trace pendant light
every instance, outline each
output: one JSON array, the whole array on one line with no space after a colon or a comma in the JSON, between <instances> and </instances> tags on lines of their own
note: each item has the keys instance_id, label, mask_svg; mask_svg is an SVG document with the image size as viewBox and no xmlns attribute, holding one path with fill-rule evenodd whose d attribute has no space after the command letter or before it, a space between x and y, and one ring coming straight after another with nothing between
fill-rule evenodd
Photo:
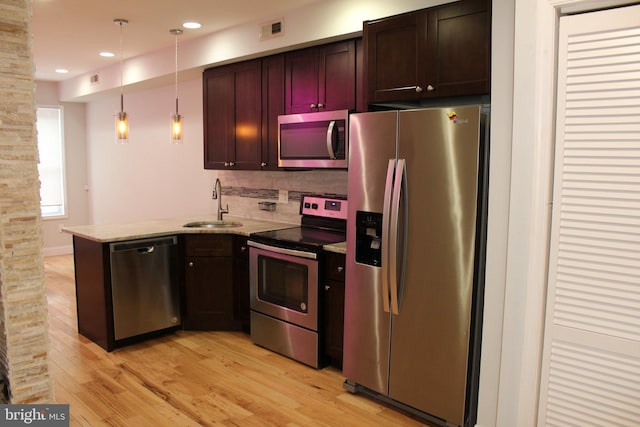
<instances>
[{"instance_id":1,"label":"pendant light","mask_svg":"<svg viewBox=\"0 0 640 427\"><path fill-rule=\"evenodd\" d=\"M116 143L128 143L129 125L128 114L124 111L123 82L123 59L122 38L123 26L128 24L128 20L119 18L113 20L113 23L120 26L120 111L116 116Z\"/></svg>"},{"instance_id":2,"label":"pendant light","mask_svg":"<svg viewBox=\"0 0 640 427\"><path fill-rule=\"evenodd\" d=\"M178 144L182 143L183 123L182 124L183 118L179 113L178 102L178 36L184 32L180 29L172 29L168 31L175 36L175 113L171 114L170 131L170 143L174 144Z\"/></svg>"}]
</instances>

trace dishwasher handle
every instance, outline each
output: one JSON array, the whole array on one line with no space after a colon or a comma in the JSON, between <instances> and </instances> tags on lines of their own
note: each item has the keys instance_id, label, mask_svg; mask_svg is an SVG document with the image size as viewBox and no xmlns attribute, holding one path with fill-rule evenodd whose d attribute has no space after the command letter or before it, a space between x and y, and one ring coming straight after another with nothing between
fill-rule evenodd
<instances>
[{"instance_id":1,"label":"dishwasher handle","mask_svg":"<svg viewBox=\"0 0 640 427\"><path fill-rule=\"evenodd\" d=\"M173 245L177 244L177 236L169 236L171 237L159 238L143 239L121 242L115 242L110 244L110 252L135 251L141 254L152 254L156 249L156 247L162 246Z\"/></svg>"}]
</instances>

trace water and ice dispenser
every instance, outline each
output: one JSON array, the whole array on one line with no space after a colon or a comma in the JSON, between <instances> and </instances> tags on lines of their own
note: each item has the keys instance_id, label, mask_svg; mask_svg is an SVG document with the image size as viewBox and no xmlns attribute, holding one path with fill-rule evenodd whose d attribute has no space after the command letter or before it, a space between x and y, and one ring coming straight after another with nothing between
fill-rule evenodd
<instances>
[{"instance_id":1,"label":"water and ice dispenser","mask_svg":"<svg viewBox=\"0 0 640 427\"><path fill-rule=\"evenodd\" d=\"M355 258L358 263L379 267L381 266L382 241L382 214L380 213L357 211L356 216L356 237Z\"/></svg>"}]
</instances>

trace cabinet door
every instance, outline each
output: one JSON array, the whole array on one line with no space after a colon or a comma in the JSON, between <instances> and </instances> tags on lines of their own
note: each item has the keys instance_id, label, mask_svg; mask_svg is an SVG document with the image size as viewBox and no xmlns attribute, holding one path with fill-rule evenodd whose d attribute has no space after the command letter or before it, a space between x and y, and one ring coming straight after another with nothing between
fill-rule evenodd
<instances>
[{"instance_id":1,"label":"cabinet door","mask_svg":"<svg viewBox=\"0 0 640 427\"><path fill-rule=\"evenodd\" d=\"M491 22L489 0L462 0L441 6L408 13L366 23L363 30L367 68L368 103L402 101L413 101L437 97L480 95L490 93L490 26Z\"/></svg>"},{"instance_id":2,"label":"cabinet door","mask_svg":"<svg viewBox=\"0 0 640 427\"><path fill-rule=\"evenodd\" d=\"M206 70L203 75L204 105L204 144L205 169L259 169L261 161L261 61L255 60Z\"/></svg>"},{"instance_id":3,"label":"cabinet door","mask_svg":"<svg viewBox=\"0 0 640 427\"><path fill-rule=\"evenodd\" d=\"M342 42L335 43L319 48L319 67L318 110L355 110L356 104L355 96L356 80L356 53L354 40L350 40Z\"/></svg>"},{"instance_id":4,"label":"cabinet door","mask_svg":"<svg viewBox=\"0 0 640 427\"><path fill-rule=\"evenodd\" d=\"M410 13L370 22L364 25L363 36L367 71L368 103L387 101L395 101L417 99L419 95L416 91L418 79L418 60L419 52L425 52L427 40L425 35L426 27L426 14Z\"/></svg>"},{"instance_id":5,"label":"cabinet door","mask_svg":"<svg viewBox=\"0 0 640 427\"><path fill-rule=\"evenodd\" d=\"M286 63L286 85L285 94L286 104L285 106L286 114L301 113L317 111L318 97L318 49L314 47L295 51L287 53L285 57Z\"/></svg>"},{"instance_id":6,"label":"cabinet door","mask_svg":"<svg viewBox=\"0 0 640 427\"><path fill-rule=\"evenodd\" d=\"M234 158L229 160L233 169L260 169L262 149L261 142L262 113L261 106L261 61L256 60L237 64L235 68L234 97L235 105L235 141Z\"/></svg>"},{"instance_id":7,"label":"cabinet door","mask_svg":"<svg viewBox=\"0 0 640 427\"><path fill-rule=\"evenodd\" d=\"M342 369L343 351L344 321L344 294L345 296L344 282L339 282L327 280L324 286L325 293L324 304L324 329L325 334L324 339L325 354L328 358L333 366Z\"/></svg>"},{"instance_id":8,"label":"cabinet door","mask_svg":"<svg viewBox=\"0 0 640 427\"><path fill-rule=\"evenodd\" d=\"M239 329L234 319L232 241L232 236L216 234L186 235L184 241L185 266L184 271L184 314L183 325L185 329L200 330L234 330Z\"/></svg>"},{"instance_id":9,"label":"cabinet door","mask_svg":"<svg viewBox=\"0 0 640 427\"><path fill-rule=\"evenodd\" d=\"M286 102L285 109L287 114L346 109L355 111L356 105L355 93L356 87L356 52L354 39L327 45L299 50L286 54Z\"/></svg>"},{"instance_id":10,"label":"cabinet door","mask_svg":"<svg viewBox=\"0 0 640 427\"><path fill-rule=\"evenodd\" d=\"M186 312L183 324L185 329L196 330L231 330L235 328L233 320L233 287L232 262L230 257L186 257L187 265L185 275L185 286Z\"/></svg>"},{"instance_id":11,"label":"cabinet door","mask_svg":"<svg viewBox=\"0 0 640 427\"><path fill-rule=\"evenodd\" d=\"M490 8L486 0L464 0L430 10L427 25L431 55L419 55L419 69L424 70L424 78L418 83L423 87L433 86L433 92L426 91L424 95L440 97L478 95L490 93L490 37L491 19Z\"/></svg>"},{"instance_id":12,"label":"cabinet door","mask_svg":"<svg viewBox=\"0 0 640 427\"><path fill-rule=\"evenodd\" d=\"M224 169L229 160L234 157L233 149L235 136L234 123L234 115L235 101L234 96L235 76L233 70L227 67L206 70L203 74L203 91L204 95L203 104L204 121L203 125L204 131L204 169Z\"/></svg>"},{"instance_id":13,"label":"cabinet door","mask_svg":"<svg viewBox=\"0 0 640 427\"><path fill-rule=\"evenodd\" d=\"M262 149L261 169L265 170L272 170L277 169L278 157L278 116L285 113L285 56L282 54L265 58L262 62Z\"/></svg>"},{"instance_id":14,"label":"cabinet door","mask_svg":"<svg viewBox=\"0 0 640 427\"><path fill-rule=\"evenodd\" d=\"M327 253L325 266L324 277L323 323L324 329L324 353L335 367L342 368L343 350L344 320L345 270L345 255L333 253Z\"/></svg>"},{"instance_id":15,"label":"cabinet door","mask_svg":"<svg viewBox=\"0 0 640 427\"><path fill-rule=\"evenodd\" d=\"M365 72L364 69L364 48L362 38L358 38L356 41L356 63L355 61L356 69L356 112L367 112L367 94L364 81Z\"/></svg>"},{"instance_id":16,"label":"cabinet door","mask_svg":"<svg viewBox=\"0 0 640 427\"><path fill-rule=\"evenodd\" d=\"M238 236L234 236L233 259L233 279L234 301L234 319L241 327L243 331L250 333L250 289L249 266L249 254L246 237Z\"/></svg>"}]
</instances>

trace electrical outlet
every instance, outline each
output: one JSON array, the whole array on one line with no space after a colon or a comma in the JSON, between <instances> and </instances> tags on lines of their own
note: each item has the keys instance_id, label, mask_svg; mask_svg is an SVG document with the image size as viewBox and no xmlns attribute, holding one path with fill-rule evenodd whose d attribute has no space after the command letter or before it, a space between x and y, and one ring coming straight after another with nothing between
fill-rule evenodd
<instances>
[{"instance_id":1,"label":"electrical outlet","mask_svg":"<svg viewBox=\"0 0 640 427\"><path fill-rule=\"evenodd\" d=\"M278 196L279 196L278 202L280 203L287 204L288 202L288 190L279 190Z\"/></svg>"}]
</instances>

